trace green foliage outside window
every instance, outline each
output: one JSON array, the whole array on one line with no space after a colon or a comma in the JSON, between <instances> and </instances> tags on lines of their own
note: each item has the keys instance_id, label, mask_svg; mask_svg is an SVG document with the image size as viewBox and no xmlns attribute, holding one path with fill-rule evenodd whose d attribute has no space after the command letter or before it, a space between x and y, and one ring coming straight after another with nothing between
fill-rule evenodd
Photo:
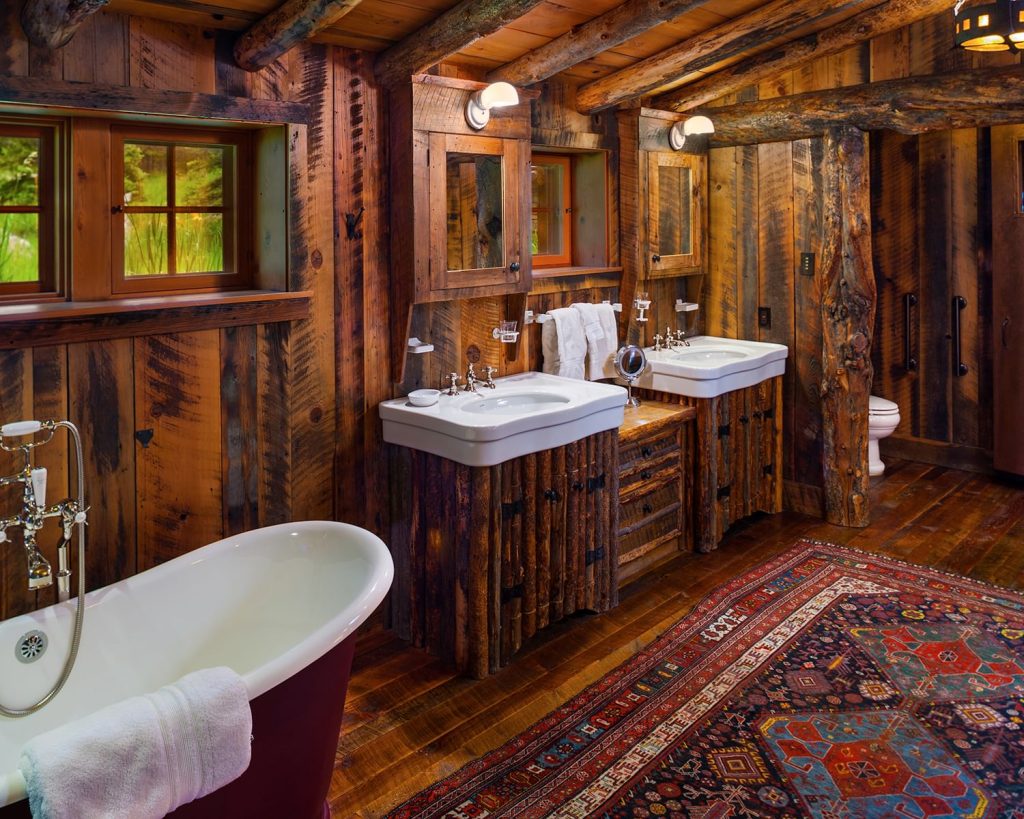
<instances>
[{"instance_id":1,"label":"green foliage outside window","mask_svg":"<svg viewBox=\"0 0 1024 819\"><path fill-rule=\"evenodd\" d=\"M11 212L6 209L13 206L38 206L39 151L40 142L37 138L0 136L0 282L31 282L39 280L39 213Z\"/></svg>"},{"instance_id":2,"label":"green foliage outside window","mask_svg":"<svg viewBox=\"0 0 1024 819\"><path fill-rule=\"evenodd\" d=\"M161 275L171 273L171 252L174 260L173 270L177 273L219 272L225 269L224 242L224 214L220 211L225 203L224 178L226 164L233 162L233 149L228 146L194 146L124 142L125 235L125 273L129 276ZM132 212L135 207L160 208L164 212L150 213ZM173 213L169 203L173 184Z\"/></svg>"}]
</instances>

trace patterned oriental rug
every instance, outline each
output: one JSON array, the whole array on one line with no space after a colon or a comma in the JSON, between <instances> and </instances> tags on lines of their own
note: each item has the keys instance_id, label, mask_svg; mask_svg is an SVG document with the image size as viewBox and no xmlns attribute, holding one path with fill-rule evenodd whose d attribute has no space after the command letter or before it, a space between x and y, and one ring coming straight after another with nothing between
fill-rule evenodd
<instances>
[{"instance_id":1,"label":"patterned oriental rug","mask_svg":"<svg viewBox=\"0 0 1024 819\"><path fill-rule=\"evenodd\" d=\"M837 546L804 541L790 551L719 588L644 651L513 740L413 798L390 814L394 817L682 817L701 819L724 817L1024 817L1024 594Z\"/></svg>"}]
</instances>

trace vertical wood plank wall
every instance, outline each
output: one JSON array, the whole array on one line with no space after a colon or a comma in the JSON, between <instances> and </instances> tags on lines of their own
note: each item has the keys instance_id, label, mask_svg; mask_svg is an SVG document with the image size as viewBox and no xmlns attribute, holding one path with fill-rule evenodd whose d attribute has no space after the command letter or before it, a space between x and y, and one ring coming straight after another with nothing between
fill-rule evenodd
<instances>
[{"instance_id":1,"label":"vertical wood plank wall","mask_svg":"<svg viewBox=\"0 0 1024 819\"><path fill-rule=\"evenodd\" d=\"M364 448L379 449L376 428L354 405L372 406L391 393L386 374L378 380L353 371L352 355L365 359L372 374L387 357L386 337L363 340L363 321L349 321L349 310L335 323L335 303L340 293L373 303L374 321L387 321L386 300L380 313L385 257L379 253L381 215L370 214L369 272L352 261L349 248L339 242L337 281L335 255L336 155L349 157L348 145L363 128L360 112L336 104L337 85L351 95L364 67L343 50L313 45L297 48L259 74L250 75L233 67L222 35L184 26L102 12L89 19L68 47L43 58L25 40L17 20L17 4L5 4L0 12L0 74L297 101L310 105L310 125L290 128L289 289L313 291L309 320L0 351L0 418L67 417L82 427L90 519L87 576L90 589L107 584L224 536L257 526L291 520L335 517L334 459L365 462ZM20 542L0 550L0 618L50 603L53 595L27 592ZM72 476L62 432L57 443L40 449L40 463L50 468L50 497L67 494ZM372 503L339 515L383 532L384 521ZM90 255L85 236L78 236L73 266L104 262L105 254ZM359 427L335 440L335 417L339 410ZM2 515L16 510L21 498L10 488L0 495ZM381 479L375 465L365 480L342 474L349 490ZM55 562L56 531L50 528L40 540L47 557ZM370 132L371 162L380 163L377 138ZM336 341L346 357L345 366L336 366ZM0 468L7 475L15 464L3 457ZM360 288L351 284L353 275L370 283ZM370 501L382 498L380 490L365 492ZM379 211L383 197L370 190ZM380 177L371 167L367 184Z\"/></svg>"},{"instance_id":2,"label":"vertical wood plank wall","mask_svg":"<svg viewBox=\"0 0 1024 819\"><path fill-rule=\"evenodd\" d=\"M907 446L906 454L926 460L984 466L992 447L991 301L988 199L989 153L987 129L966 129L908 137L889 132L872 132L870 140L874 258L878 303L873 349L875 376L873 393L899 403L902 423L888 446ZM784 390L784 452L787 507L821 513L821 441L820 381L821 330L817 277L800 274L801 253L810 252L820 264L821 232L821 139L710 150L710 258L705 307L708 334L781 342L790 346ZM948 71L971 65L972 55L952 46L951 15L942 14L716 101L725 104L886 79ZM963 351L971 372L964 378L952 377L950 330L951 298L956 293L969 299L963 315ZM916 373L906 374L903 365L903 300L904 292L915 292L920 302L912 316L914 345L920 365ZM758 327L757 306L771 307L771 328Z\"/></svg>"}]
</instances>

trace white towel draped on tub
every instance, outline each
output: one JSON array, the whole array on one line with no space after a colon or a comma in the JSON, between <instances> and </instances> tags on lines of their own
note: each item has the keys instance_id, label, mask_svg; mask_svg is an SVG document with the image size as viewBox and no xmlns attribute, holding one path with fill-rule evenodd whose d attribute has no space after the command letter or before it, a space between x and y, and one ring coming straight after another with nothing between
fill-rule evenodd
<instances>
[{"instance_id":1,"label":"white towel draped on tub","mask_svg":"<svg viewBox=\"0 0 1024 819\"><path fill-rule=\"evenodd\" d=\"M29 740L21 752L20 767L26 780L31 812L36 819L70 819L162 817L177 807L217 789L240 776L250 763L252 720L245 683L231 668L219 667L195 672L150 694L130 698Z\"/></svg>"},{"instance_id":2,"label":"white towel draped on tub","mask_svg":"<svg viewBox=\"0 0 1024 819\"><path fill-rule=\"evenodd\" d=\"M617 325L614 309L611 304L575 303L571 306L581 314L588 349L587 358L587 377L591 380L614 377L616 373L612 359L617 351Z\"/></svg>"},{"instance_id":3,"label":"white towel draped on tub","mask_svg":"<svg viewBox=\"0 0 1024 819\"><path fill-rule=\"evenodd\" d=\"M547 312L551 319L542 325L542 333L543 369L545 373L571 378L584 379L584 363L587 351L587 342L579 311L571 308L557 308Z\"/></svg>"}]
</instances>

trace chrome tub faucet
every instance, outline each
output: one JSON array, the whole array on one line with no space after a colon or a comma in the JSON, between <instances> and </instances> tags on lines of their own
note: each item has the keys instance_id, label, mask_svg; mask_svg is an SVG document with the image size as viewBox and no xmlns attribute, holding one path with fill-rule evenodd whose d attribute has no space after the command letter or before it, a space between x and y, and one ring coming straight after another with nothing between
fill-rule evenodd
<instances>
[{"instance_id":1,"label":"chrome tub faucet","mask_svg":"<svg viewBox=\"0 0 1024 819\"><path fill-rule=\"evenodd\" d=\"M22 483L22 508L17 514L0 519L0 543L8 542L8 529L20 528L27 561L27 577L29 591L53 586L54 576L51 564L38 549L37 538L47 519L59 518L63 534L58 542L58 564L57 579L59 600L64 601L70 596L70 571L68 553L73 527L86 522L86 511L79 500L66 498L48 506L46 500L47 468L33 466L32 450L50 441L57 426L72 426L67 422L45 421L28 421L2 425L0 429L0 450L22 454L22 468L12 476L0 476L0 487ZM13 444L12 439L33 435L39 432L45 436Z\"/></svg>"}]
</instances>

